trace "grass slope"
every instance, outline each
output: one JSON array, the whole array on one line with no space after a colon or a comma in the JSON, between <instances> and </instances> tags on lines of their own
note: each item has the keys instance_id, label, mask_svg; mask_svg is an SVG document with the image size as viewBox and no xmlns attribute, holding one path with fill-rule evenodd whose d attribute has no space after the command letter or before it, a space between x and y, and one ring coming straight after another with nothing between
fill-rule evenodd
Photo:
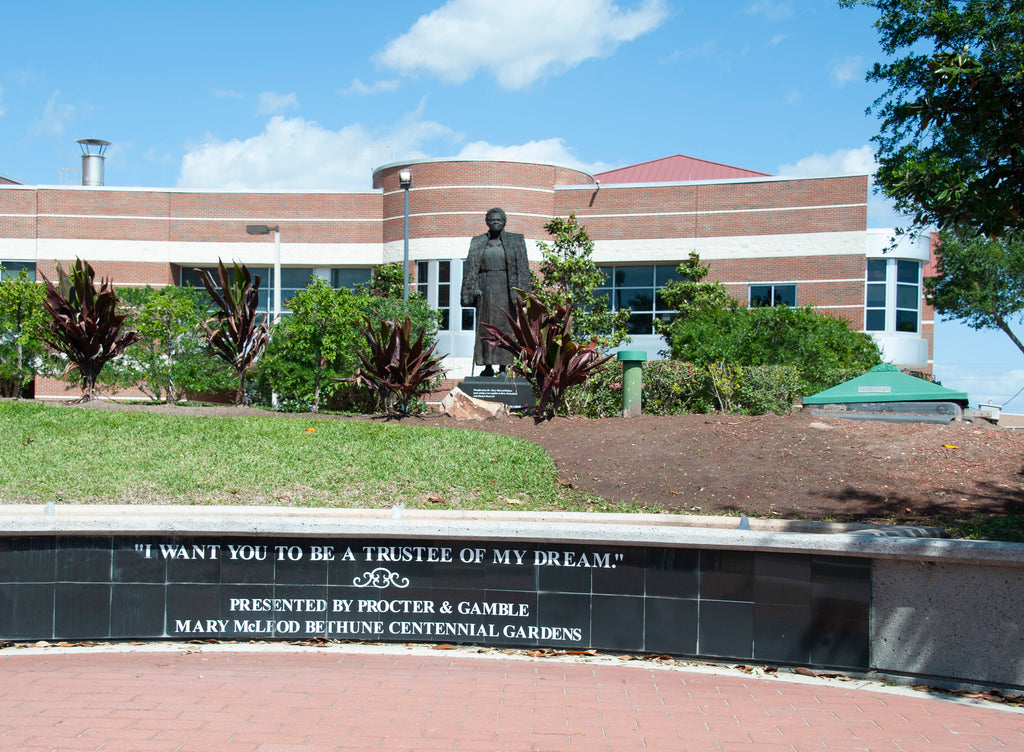
<instances>
[{"instance_id":1,"label":"grass slope","mask_svg":"<svg viewBox=\"0 0 1024 752\"><path fill-rule=\"evenodd\" d=\"M36 502L97 503L235 504L352 507L387 507L396 504L418 507L513 509L580 509L587 505L559 487L554 463L540 447L525 441L493 434L343 420L310 422L270 417L186 417L86 410L26 402L0 403L0 503Z\"/></svg>"}]
</instances>

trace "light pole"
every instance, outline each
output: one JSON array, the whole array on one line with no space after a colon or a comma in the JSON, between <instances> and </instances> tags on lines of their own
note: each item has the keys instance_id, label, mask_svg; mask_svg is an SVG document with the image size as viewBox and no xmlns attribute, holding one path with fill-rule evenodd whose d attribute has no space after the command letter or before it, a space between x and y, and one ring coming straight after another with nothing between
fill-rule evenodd
<instances>
[{"instance_id":1,"label":"light pole","mask_svg":"<svg viewBox=\"0 0 1024 752\"><path fill-rule=\"evenodd\" d=\"M278 323L281 316L282 295L281 284L281 266L280 235L279 226L270 226L263 224L247 224L246 229L247 234L254 235L266 235L273 231L274 235L273 308L272 323Z\"/></svg>"},{"instance_id":2,"label":"light pole","mask_svg":"<svg viewBox=\"0 0 1024 752\"><path fill-rule=\"evenodd\" d=\"M403 282L403 298L406 309L408 308L409 292L409 192L412 185L413 178L411 169L405 168L398 172L400 186L404 191L404 252L403 269L404 273Z\"/></svg>"}]
</instances>

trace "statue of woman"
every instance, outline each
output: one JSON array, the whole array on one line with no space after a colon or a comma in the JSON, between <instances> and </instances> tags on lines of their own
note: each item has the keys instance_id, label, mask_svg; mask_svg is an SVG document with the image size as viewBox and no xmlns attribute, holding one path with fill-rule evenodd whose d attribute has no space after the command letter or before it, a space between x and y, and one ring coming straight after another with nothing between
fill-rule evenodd
<instances>
[{"instance_id":1,"label":"statue of woman","mask_svg":"<svg viewBox=\"0 0 1024 752\"><path fill-rule=\"evenodd\" d=\"M494 208L487 212L485 219L489 232L472 238L464 267L461 299L462 307L476 307L476 338L473 364L486 366L480 376L494 376L494 366L499 366L499 372L504 372L513 359L511 353L484 342L485 324L493 326L512 335L506 312L511 312L521 293L531 291L531 281L524 235L505 231L506 215L502 209Z\"/></svg>"}]
</instances>

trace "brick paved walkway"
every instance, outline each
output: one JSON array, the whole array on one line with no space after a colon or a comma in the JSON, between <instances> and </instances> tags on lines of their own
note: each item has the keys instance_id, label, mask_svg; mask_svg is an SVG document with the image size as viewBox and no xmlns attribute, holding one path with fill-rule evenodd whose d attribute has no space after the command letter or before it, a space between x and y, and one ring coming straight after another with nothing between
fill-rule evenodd
<instances>
[{"instance_id":1,"label":"brick paved walkway","mask_svg":"<svg viewBox=\"0 0 1024 752\"><path fill-rule=\"evenodd\" d=\"M636 663L524 660L493 652L481 657L437 651L367 653L343 650L215 649L196 646L156 649L123 647L98 651L0 650L0 750L231 751L335 750L556 752L562 750L605 750L809 752L826 750L916 752L975 752L1024 750L1024 715L993 705L957 703L920 694L873 691L858 685L722 674Z\"/></svg>"}]
</instances>

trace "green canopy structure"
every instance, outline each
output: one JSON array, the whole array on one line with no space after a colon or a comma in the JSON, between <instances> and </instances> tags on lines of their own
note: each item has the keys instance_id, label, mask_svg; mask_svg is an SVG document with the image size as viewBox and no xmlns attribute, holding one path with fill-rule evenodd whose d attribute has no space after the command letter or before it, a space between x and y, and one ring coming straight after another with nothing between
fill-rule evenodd
<instances>
[{"instance_id":1,"label":"green canopy structure","mask_svg":"<svg viewBox=\"0 0 1024 752\"><path fill-rule=\"evenodd\" d=\"M805 407L817 408L825 414L853 419L928 422L948 422L962 417L962 410L968 406L968 395L901 372L893 365L878 365L868 373L801 400Z\"/></svg>"}]
</instances>

